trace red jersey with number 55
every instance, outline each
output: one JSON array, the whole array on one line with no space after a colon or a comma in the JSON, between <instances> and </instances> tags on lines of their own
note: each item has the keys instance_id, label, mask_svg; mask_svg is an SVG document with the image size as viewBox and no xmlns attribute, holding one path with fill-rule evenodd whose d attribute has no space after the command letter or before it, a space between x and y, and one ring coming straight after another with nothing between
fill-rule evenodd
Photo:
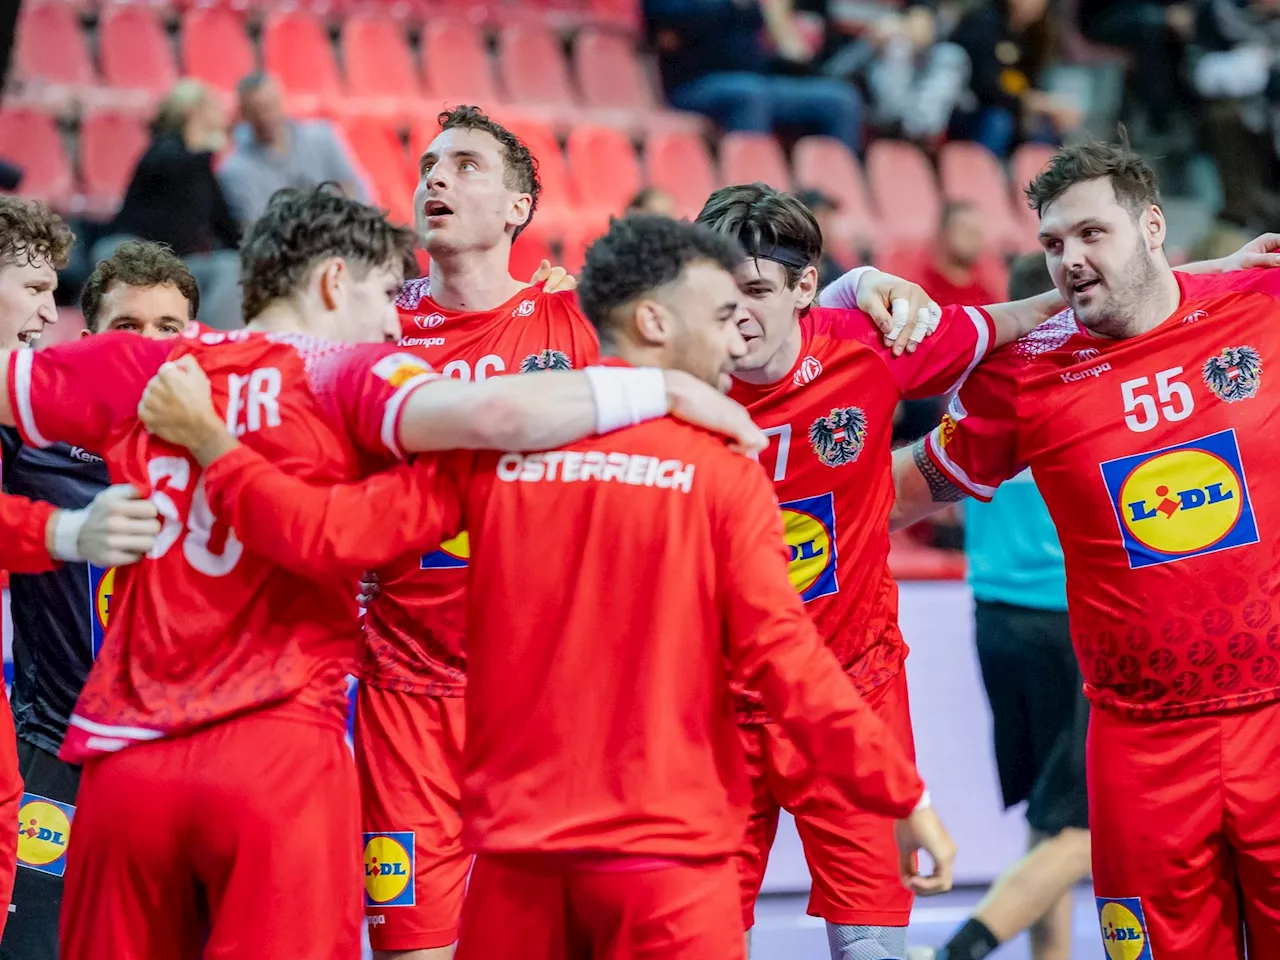
<instances>
[{"instance_id":1,"label":"red jersey with number 55","mask_svg":"<svg viewBox=\"0 0 1280 960\"><path fill-rule=\"evenodd\" d=\"M1092 336L1066 311L978 367L956 396L943 423L926 441L932 464L954 483L981 499L988 499L996 486L1029 465L1054 520L1064 549L1071 628L1088 695L1096 706L1141 719L1210 713L1280 698L1280 500L1272 478L1280 473L1280 383L1271 381L1280 365L1280 271L1252 271L1212 276L1178 275L1182 303L1160 326L1138 337L1113 341Z\"/></svg>"},{"instance_id":2,"label":"red jersey with number 55","mask_svg":"<svg viewBox=\"0 0 1280 960\"><path fill-rule=\"evenodd\" d=\"M445 310L430 299L428 278L407 282L398 301L403 335L400 343L422 353L440 373L469 381L512 373L579 368L597 360L598 346L593 326L583 315L572 292L547 294L537 287L528 287L495 310L466 312ZM460 696L465 688L466 581L469 555L469 537L464 531L436 550L395 569L380 571L381 595L370 607L365 618L365 641L360 670L362 680L379 687L435 696Z\"/></svg>"},{"instance_id":3,"label":"red jersey with number 55","mask_svg":"<svg viewBox=\"0 0 1280 960\"><path fill-rule=\"evenodd\" d=\"M103 452L114 482L128 482L149 493L162 518L163 528L147 560L117 570L111 615L103 646L78 702L60 755L73 763L138 742L176 734L251 710L278 705L309 720L343 726L346 676L354 667L357 638L354 583L318 583L287 571L243 547L238 538L210 509L198 464L184 451L146 433L135 416L147 382L167 359L193 353L210 378L215 406L241 441L296 476L323 483L355 479L387 466L398 454L398 417L409 394L434 377L425 361L393 345L348 346L292 334L240 333L202 333L165 343L126 334L106 334L41 351L16 351L9 364L10 399L25 443L41 446L60 440Z\"/></svg>"},{"instance_id":4,"label":"red jersey with number 55","mask_svg":"<svg viewBox=\"0 0 1280 960\"><path fill-rule=\"evenodd\" d=\"M803 340L800 358L791 372L774 384L758 386L735 380L731 396L744 404L772 441L761 459L773 480L784 518L792 581L824 639L861 692L866 693L898 675L908 650L897 625L897 586L889 568L889 515L894 495L891 443L894 410L901 399L937 395L950 391L987 353L995 337L991 319L978 308L946 307L937 331L913 353L894 359L868 315L856 310L813 308L801 321Z\"/></svg>"}]
</instances>

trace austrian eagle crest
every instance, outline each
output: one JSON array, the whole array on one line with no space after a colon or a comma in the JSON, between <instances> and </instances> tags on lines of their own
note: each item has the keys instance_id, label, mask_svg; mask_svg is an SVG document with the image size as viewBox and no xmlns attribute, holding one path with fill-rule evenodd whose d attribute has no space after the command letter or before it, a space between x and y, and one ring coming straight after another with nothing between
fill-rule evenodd
<instances>
[{"instance_id":1,"label":"austrian eagle crest","mask_svg":"<svg viewBox=\"0 0 1280 960\"><path fill-rule=\"evenodd\" d=\"M817 418L809 427L809 439L818 458L823 464L834 468L856 461L861 453L866 435L867 421L865 412L859 407L833 408L829 415Z\"/></svg>"},{"instance_id":2,"label":"austrian eagle crest","mask_svg":"<svg viewBox=\"0 0 1280 960\"><path fill-rule=\"evenodd\" d=\"M572 370L572 363L567 354L555 349L547 349L527 356L522 362L520 368L521 373L526 373L540 371L549 371Z\"/></svg>"},{"instance_id":3,"label":"austrian eagle crest","mask_svg":"<svg viewBox=\"0 0 1280 960\"><path fill-rule=\"evenodd\" d=\"M1219 399L1232 403L1254 397L1258 392L1262 370L1262 363L1259 353L1248 345L1227 348L1204 363L1202 373L1205 384Z\"/></svg>"}]
</instances>

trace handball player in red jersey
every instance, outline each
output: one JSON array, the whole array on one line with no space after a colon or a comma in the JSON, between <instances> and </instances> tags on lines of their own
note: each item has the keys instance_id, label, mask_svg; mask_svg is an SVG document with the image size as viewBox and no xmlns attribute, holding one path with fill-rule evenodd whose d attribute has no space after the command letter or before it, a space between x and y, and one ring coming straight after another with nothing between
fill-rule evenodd
<instances>
[{"instance_id":1,"label":"handball player in red jersey","mask_svg":"<svg viewBox=\"0 0 1280 960\"><path fill-rule=\"evenodd\" d=\"M755 687L798 747L839 792L900 822L898 847L887 853L913 885L933 882L914 874L912 855L921 843L946 866L954 854L897 739L872 715L816 636L787 577L778 511L765 475L714 438L668 421L529 456L439 458L406 471L426 487L415 493L389 474L348 488L311 489L236 443L210 412L203 430L223 439L221 447L148 416L152 429L203 451L212 498L284 565L302 570L317 555L326 563L372 563L465 522L475 539L468 607L470 662L462 807L467 847L480 853L464 908L459 957L733 957L743 953L736 855L742 843L747 798L728 673ZM589 251L582 286L583 305L600 331L607 364L677 366L727 387L734 358L745 354L734 278L742 249L704 228L655 217L621 220ZM608 578L591 562L568 574L544 562L548 555L608 558ZM292 538L288 531L305 516L324 516L326 537Z\"/></svg>"},{"instance_id":2,"label":"handball player in red jersey","mask_svg":"<svg viewBox=\"0 0 1280 960\"><path fill-rule=\"evenodd\" d=\"M587 435L595 425L598 390L613 389L653 417L667 412L669 396L750 445L759 434L739 407L685 374L660 374L637 386L613 376L603 387L578 373L473 385L438 378L417 356L383 342L398 327L394 305L412 249L412 234L388 224L379 212L324 189L280 191L241 247L247 332L185 334L175 345L123 334L105 334L45 351L3 354L0 422L17 424L26 443L39 446L60 439L103 452L114 476L149 490L164 523L147 561L119 572L106 639L75 710L61 756L85 765L63 909L63 956L98 957L105 942L117 957L158 958L197 954L225 957L356 957L360 930L357 783L343 736L346 674L353 668L356 636L353 585L338 578L320 583L282 571L240 542L235 529L211 509L199 468L185 452L149 437L135 417L146 383L171 358L205 364L225 423L251 447L303 478L331 482L360 477L410 452L451 447L539 448Z\"/></svg>"},{"instance_id":3,"label":"handball player in red jersey","mask_svg":"<svg viewBox=\"0 0 1280 960\"><path fill-rule=\"evenodd\" d=\"M990 358L968 377L936 431L895 458L898 521L906 523L966 494L987 500L997 485L1029 466L1058 529L1065 557L1072 636L1092 707L1087 760L1094 884L1106 955L1131 960L1280 957L1280 547L1280 507L1267 478L1280 468L1275 437L1280 401L1269 372L1280 362L1280 270L1190 276L1170 270L1163 248L1166 230L1154 173L1126 147L1092 143L1064 149L1028 188L1050 272L1070 308Z\"/></svg>"}]
</instances>

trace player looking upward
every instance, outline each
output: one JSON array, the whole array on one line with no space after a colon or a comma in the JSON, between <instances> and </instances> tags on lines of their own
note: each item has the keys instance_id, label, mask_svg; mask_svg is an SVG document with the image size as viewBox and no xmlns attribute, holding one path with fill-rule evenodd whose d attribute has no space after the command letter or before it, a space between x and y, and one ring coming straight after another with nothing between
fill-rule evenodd
<instances>
[{"instance_id":1,"label":"player looking upward","mask_svg":"<svg viewBox=\"0 0 1280 960\"><path fill-rule=\"evenodd\" d=\"M316 562L374 563L422 540L411 512L442 497L452 521L426 516L446 531L465 522L474 537L468 609L470 659L462 806L468 847L479 852L465 908L458 957L569 957L585 950L596 956L733 957L742 951L736 854L746 824L741 756L726 668L757 689L801 751L839 791L900 822L899 845L886 853L912 883L928 887L932 880L914 875L911 856L922 842L947 870L953 853L897 740L873 717L817 638L787 577L778 512L766 477L708 434L666 421L532 456L442 458L409 471L429 486L416 494L383 477L353 486L314 491L249 451L228 452L236 442L210 412L200 437L173 416L147 419L154 429L199 451L217 505L239 520L281 564L300 569ZM738 245L701 227L655 217L621 219L589 252L580 291L610 365L649 364L685 369L726 388L734 359L745 353L733 270L743 258ZM321 515L341 548L287 536L299 517ZM593 563L552 569L547 555L608 556L608 577ZM369 536L375 528L396 531L390 539Z\"/></svg>"},{"instance_id":2,"label":"player looking upward","mask_svg":"<svg viewBox=\"0 0 1280 960\"><path fill-rule=\"evenodd\" d=\"M1093 873L1102 932L1108 955L1182 960L1274 955L1280 947L1280 794L1274 781L1280 757L1280 600L1280 544L1274 532L1273 499L1263 478L1280 468L1273 436L1280 409L1268 372L1280 359L1280 272L1262 270L1197 277L1171 271L1163 249L1166 230L1154 173L1125 146L1090 143L1062 150L1028 189L1051 276L1070 308L975 369L954 399L942 424L920 444L895 456L896 519L906 523L966 494L988 500L997 485L1029 466L1057 528L1064 552L1072 637L1092 706L1087 759Z\"/></svg>"},{"instance_id":3,"label":"player looking upward","mask_svg":"<svg viewBox=\"0 0 1280 960\"><path fill-rule=\"evenodd\" d=\"M320 584L282 570L249 549L210 508L198 466L181 450L153 439L136 422L136 409L146 383L170 357L199 357L213 378L220 415L248 444L301 477L330 482L366 474L409 452L452 447L544 447L585 435L595 426L599 390L639 416L682 410L754 447L759 435L741 408L686 375L554 374L483 384L462 384L436 376L414 354L382 342L399 328L394 306L414 239L374 210L324 189L280 191L241 247L247 331L183 335L176 345L110 333L43 351L0 354L0 422L19 425L24 442L40 447L58 439L103 452L113 476L150 490L165 522L146 562L118 572L106 639L75 709L61 757L85 764L62 917L62 951L70 960L100 956L104 942L123 955L145 958L205 953L228 957L356 957L359 949L358 789L343 733L345 682L356 649L354 587L340 578Z\"/></svg>"}]
</instances>

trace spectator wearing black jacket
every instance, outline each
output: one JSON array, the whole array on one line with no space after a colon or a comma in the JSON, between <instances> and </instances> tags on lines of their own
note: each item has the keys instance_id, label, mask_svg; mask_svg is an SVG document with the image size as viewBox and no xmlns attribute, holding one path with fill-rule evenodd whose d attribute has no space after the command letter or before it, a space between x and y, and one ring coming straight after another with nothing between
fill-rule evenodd
<instances>
[{"instance_id":1,"label":"spectator wearing black jacket","mask_svg":"<svg viewBox=\"0 0 1280 960\"><path fill-rule=\"evenodd\" d=\"M153 125L153 139L136 165L121 208L104 236L92 249L95 262L105 259L127 238L165 243L184 260L199 284L202 308L200 321L224 330L241 326L237 249L240 231L213 170L214 156L226 143L228 126L224 108L216 96L199 81L182 79L162 104Z\"/></svg>"}]
</instances>

